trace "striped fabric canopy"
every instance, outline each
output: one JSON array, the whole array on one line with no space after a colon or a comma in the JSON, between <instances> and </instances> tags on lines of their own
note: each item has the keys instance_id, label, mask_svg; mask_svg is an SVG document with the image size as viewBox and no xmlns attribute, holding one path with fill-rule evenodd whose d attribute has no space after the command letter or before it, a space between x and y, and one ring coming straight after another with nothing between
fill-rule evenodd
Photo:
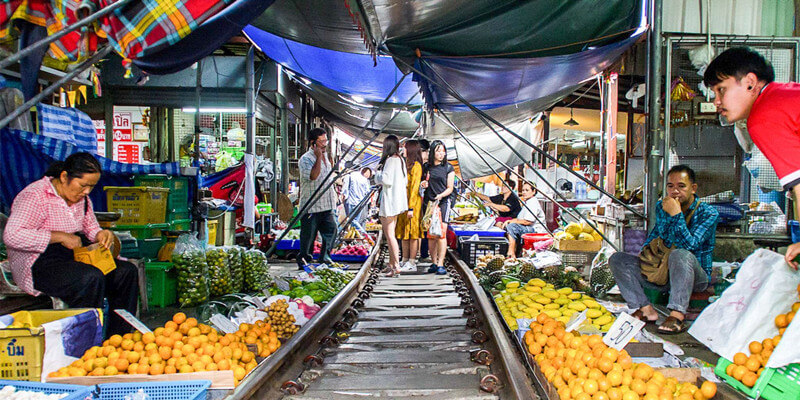
<instances>
[{"instance_id":1,"label":"striped fabric canopy","mask_svg":"<svg viewBox=\"0 0 800 400\"><path fill-rule=\"evenodd\" d=\"M8 212L15 196L30 183L41 178L49 165L56 160L63 160L70 155L81 150L73 144L62 140L43 136L21 130L4 129L0 131L0 146L3 150L0 154L0 174L3 178L3 183L0 187L0 211ZM103 171L101 179L98 183L98 187L109 186L131 186L130 176L137 174L157 174L180 175L180 163L147 164L149 165L119 163L103 157L96 157L100 163ZM102 190L95 190L90 195L96 210L105 210L105 196Z\"/></svg>"}]
</instances>

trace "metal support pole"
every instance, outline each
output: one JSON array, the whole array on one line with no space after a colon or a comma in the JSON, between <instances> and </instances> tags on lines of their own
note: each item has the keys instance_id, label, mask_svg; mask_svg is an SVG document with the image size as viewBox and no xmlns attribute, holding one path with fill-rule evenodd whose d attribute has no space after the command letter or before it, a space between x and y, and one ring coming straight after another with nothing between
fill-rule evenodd
<instances>
[{"instance_id":1,"label":"metal support pole","mask_svg":"<svg viewBox=\"0 0 800 400\"><path fill-rule=\"evenodd\" d=\"M664 162L664 138L661 129L660 119L661 113L661 98L660 93L662 65L662 0L653 0L651 4L650 17L650 30L648 38L648 67L646 84L647 90L647 130L646 151L647 157L644 195L648 230L655 222L655 207L658 200L658 195Z\"/></svg>"},{"instance_id":2,"label":"metal support pole","mask_svg":"<svg viewBox=\"0 0 800 400\"><path fill-rule=\"evenodd\" d=\"M195 151L194 154L197 165L198 176L200 173L200 160L201 156L200 147L200 120L202 81L202 60L197 60L196 79L196 85L195 89L196 103L194 138ZM205 241L205 229L204 224L205 220L204 216L197 214L194 219L195 231L198 232L198 237L200 241ZM199 205L202 198L202 194L199 187L195 192L195 204Z\"/></svg>"},{"instance_id":3,"label":"metal support pole","mask_svg":"<svg viewBox=\"0 0 800 400\"><path fill-rule=\"evenodd\" d=\"M254 67L254 47L251 45L248 50L246 61L246 135L245 152L249 154L255 154L255 90Z\"/></svg>"},{"instance_id":4,"label":"metal support pole","mask_svg":"<svg viewBox=\"0 0 800 400\"><path fill-rule=\"evenodd\" d=\"M113 160L114 132L113 133L114 121L114 115L113 94L108 91L104 97L103 103L105 128L105 157Z\"/></svg>"},{"instance_id":5,"label":"metal support pole","mask_svg":"<svg viewBox=\"0 0 800 400\"><path fill-rule=\"evenodd\" d=\"M288 193L289 161L289 116L286 98L279 94L278 95L281 115L280 135L281 153L281 176L280 189L282 193Z\"/></svg>"},{"instance_id":6,"label":"metal support pole","mask_svg":"<svg viewBox=\"0 0 800 400\"><path fill-rule=\"evenodd\" d=\"M283 122L278 117L279 113L276 107L274 125L270 130L270 138L269 149L270 159L273 164L274 171L277 168L277 131L279 124ZM273 210L278 210L278 176L276 170L270 183L270 200ZM281 95L276 96L279 100Z\"/></svg>"},{"instance_id":7,"label":"metal support pole","mask_svg":"<svg viewBox=\"0 0 800 400\"><path fill-rule=\"evenodd\" d=\"M166 160L168 162L173 162L179 159L176 149L175 126L174 108L167 108L167 142L168 154Z\"/></svg>"},{"instance_id":8,"label":"metal support pole","mask_svg":"<svg viewBox=\"0 0 800 400\"><path fill-rule=\"evenodd\" d=\"M666 94L664 104L664 113L663 148L663 158L662 171L667 171L670 167L669 162L669 157L671 150L672 135L671 128L671 117L672 107L670 95L671 83L672 42L671 38L666 38L665 65L664 93ZM661 177L660 190L663 194L665 192L667 183L667 174L664 172Z\"/></svg>"}]
</instances>

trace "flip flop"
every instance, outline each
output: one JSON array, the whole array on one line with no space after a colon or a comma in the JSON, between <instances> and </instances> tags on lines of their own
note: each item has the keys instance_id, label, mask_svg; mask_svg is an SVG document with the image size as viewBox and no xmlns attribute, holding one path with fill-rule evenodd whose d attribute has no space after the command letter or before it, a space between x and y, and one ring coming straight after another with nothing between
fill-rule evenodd
<instances>
[{"instance_id":1,"label":"flip flop","mask_svg":"<svg viewBox=\"0 0 800 400\"><path fill-rule=\"evenodd\" d=\"M686 326L685 321L680 320L670 315L657 329L658 333L666 335L674 335L682 333L686 331L688 327Z\"/></svg>"},{"instance_id":2,"label":"flip flop","mask_svg":"<svg viewBox=\"0 0 800 400\"><path fill-rule=\"evenodd\" d=\"M641 310L636 310L631 316L644 322L647 324L650 323L654 323L658 320L657 319L651 320L647 318Z\"/></svg>"}]
</instances>

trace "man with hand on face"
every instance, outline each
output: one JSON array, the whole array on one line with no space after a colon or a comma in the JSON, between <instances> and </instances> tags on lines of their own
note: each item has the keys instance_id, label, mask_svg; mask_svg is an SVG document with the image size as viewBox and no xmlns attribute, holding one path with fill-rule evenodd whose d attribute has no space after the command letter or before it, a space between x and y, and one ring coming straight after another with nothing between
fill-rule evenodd
<instances>
[{"instance_id":1,"label":"man with hand on face","mask_svg":"<svg viewBox=\"0 0 800 400\"><path fill-rule=\"evenodd\" d=\"M645 249L653 241L660 237L665 246L674 248L668 254L668 277L665 285L658 285L648 281L642 271L639 256L620 252L613 254L609 259L609 265L628 307L637 310L631 315L647 323L655 323L659 317L644 292L644 288L653 289L669 293L669 302L667 308L671 311L670 315L658 328L659 333L668 334L675 334L687 330L684 321L692 292L704 291L708 286L712 264L712 255L715 242L715 233L719 213L708 203L700 203L695 194L697 190L696 178L693 170L686 165L676 165L669 170L666 196L656 206L656 222L645 243Z\"/></svg>"},{"instance_id":2,"label":"man with hand on face","mask_svg":"<svg viewBox=\"0 0 800 400\"><path fill-rule=\"evenodd\" d=\"M792 82L788 83L773 83L775 76L773 68L765 58L755 51L746 47L739 47L726 50L713 60L704 73L704 84L712 89L715 95L714 103L719 114L730 122L747 120L747 130L753 142L771 163L785 190L792 190L795 200L795 218L800 218L800 142L800 84ZM797 269L799 265L794 260L800 253L800 242L789 246L784 258L792 268Z\"/></svg>"},{"instance_id":3,"label":"man with hand on face","mask_svg":"<svg viewBox=\"0 0 800 400\"><path fill-rule=\"evenodd\" d=\"M300 210L308 203L313 193L320 189L312 203L306 210L306 214L301 218L300 251L296 259L300 270L303 266L313 260L312 254L314 242L318 232L322 237L322 241L319 261L324 263L331 262L329 252L333 244L337 226L333 211L336 207L336 193L334 187L331 183L333 176L325 180L332 168L332 161L327 151L328 139L327 132L321 128L314 128L308 132L309 150L301 156L298 162L300 173L300 200L299 204Z\"/></svg>"}]
</instances>

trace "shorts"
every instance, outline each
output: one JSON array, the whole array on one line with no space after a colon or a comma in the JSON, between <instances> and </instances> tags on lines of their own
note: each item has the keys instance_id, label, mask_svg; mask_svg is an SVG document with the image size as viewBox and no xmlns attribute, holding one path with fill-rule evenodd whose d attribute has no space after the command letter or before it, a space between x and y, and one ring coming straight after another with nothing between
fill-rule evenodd
<instances>
[{"instance_id":1,"label":"shorts","mask_svg":"<svg viewBox=\"0 0 800 400\"><path fill-rule=\"evenodd\" d=\"M518 242L521 241L522 235L528 233L536 233L536 224L526 225L519 224L515 223L511 223L506 226L506 230L510 238L511 238Z\"/></svg>"}]
</instances>

